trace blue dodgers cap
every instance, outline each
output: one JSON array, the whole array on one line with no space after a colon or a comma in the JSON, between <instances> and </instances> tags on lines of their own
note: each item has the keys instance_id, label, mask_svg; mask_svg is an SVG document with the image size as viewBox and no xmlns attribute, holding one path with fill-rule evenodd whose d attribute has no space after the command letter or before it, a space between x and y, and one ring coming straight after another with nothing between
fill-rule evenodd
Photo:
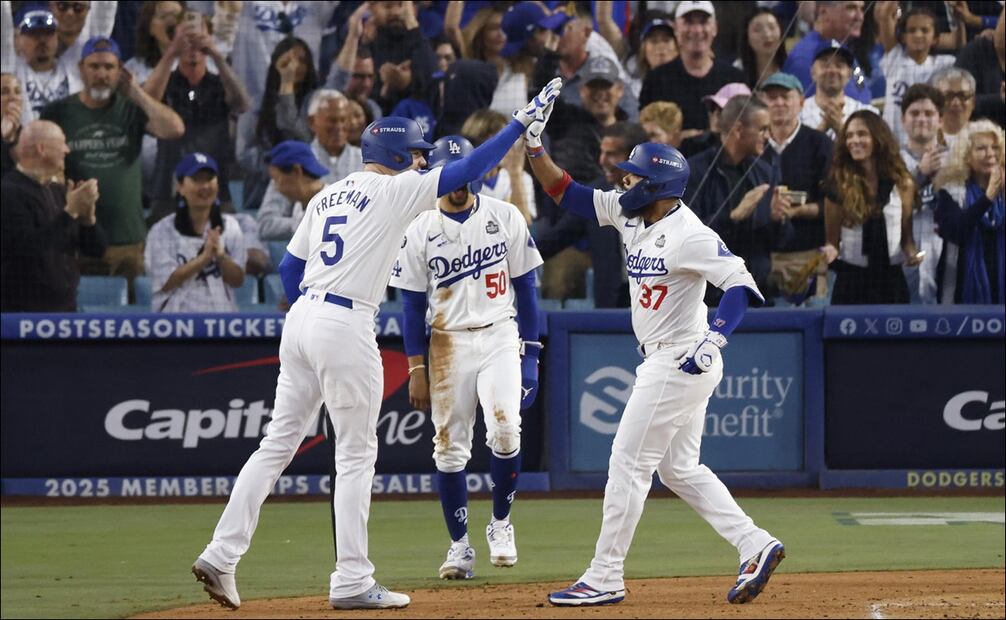
<instances>
[{"instance_id":1,"label":"blue dodgers cap","mask_svg":"<svg viewBox=\"0 0 1006 620\"><path fill-rule=\"evenodd\" d=\"M849 48L843 45L838 41L834 39L822 41L815 53L813 59L815 61L826 55L838 56L845 60L847 64L851 67L855 66L855 59L853 54Z\"/></svg>"},{"instance_id":2,"label":"blue dodgers cap","mask_svg":"<svg viewBox=\"0 0 1006 620\"><path fill-rule=\"evenodd\" d=\"M195 152L187 155L179 162L175 169L175 177L179 181L186 177L190 177L202 170L210 170L216 175L219 173L216 161L208 155L199 152Z\"/></svg>"},{"instance_id":3,"label":"blue dodgers cap","mask_svg":"<svg viewBox=\"0 0 1006 620\"><path fill-rule=\"evenodd\" d=\"M511 57L519 51L531 36L536 28L542 27L538 24L548 16L545 10L538 2L530 1L522 1L512 6L503 17L501 27L506 35L507 42L502 51L503 57Z\"/></svg>"},{"instance_id":4,"label":"blue dodgers cap","mask_svg":"<svg viewBox=\"0 0 1006 620\"><path fill-rule=\"evenodd\" d=\"M271 165L283 168L299 165L306 172L316 177L321 178L329 174L329 170L320 164L308 144L300 141L288 140L276 145L269 153L266 160Z\"/></svg>"},{"instance_id":5,"label":"blue dodgers cap","mask_svg":"<svg viewBox=\"0 0 1006 620\"><path fill-rule=\"evenodd\" d=\"M121 52L117 43L112 39L108 37L98 36L87 40L83 47L80 59L82 61L92 54L102 52L109 52L115 55L121 62Z\"/></svg>"},{"instance_id":6,"label":"blue dodgers cap","mask_svg":"<svg viewBox=\"0 0 1006 620\"><path fill-rule=\"evenodd\" d=\"M770 87L780 87L789 90L795 90L803 94L804 90L802 84L796 76L788 73L776 72L765 79L759 87L759 90L764 90Z\"/></svg>"},{"instance_id":7,"label":"blue dodgers cap","mask_svg":"<svg viewBox=\"0 0 1006 620\"><path fill-rule=\"evenodd\" d=\"M30 5L25 9L19 12L19 16L17 21L19 32L23 34L32 32L47 31L56 32L59 23L51 12L37 6Z\"/></svg>"},{"instance_id":8,"label":"blue dodgers cap","mask_svg":"<svg viewBox=\"0 0 1006 620\"><path fill-rule=\"evenodd\" d=\"M656 29L665 29L672 38L674 35L674 29L673 24L670 20L661 18L655 18L648 21L643 28L641 36L641 40L644 39L652 32Z\"/></svg>"},{"instance_id":9,"label":"blue dodgers cap","mask_svg":"<svg viewBox=\"0 0 1006 620\"><path fill-rule=\"evenodd\" d=\"M561 34L562 29L566 23L574 19L574 17L561 10L546 17L539 22L538 26Z\"/></svg>"}]
</instances>

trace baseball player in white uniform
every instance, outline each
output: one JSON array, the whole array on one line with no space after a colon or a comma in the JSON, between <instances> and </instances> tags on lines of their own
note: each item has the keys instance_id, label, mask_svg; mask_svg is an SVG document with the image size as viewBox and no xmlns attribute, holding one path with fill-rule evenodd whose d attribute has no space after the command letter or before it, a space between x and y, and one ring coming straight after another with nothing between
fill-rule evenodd
<instances>
[{"instance_id":1,"label":"baseball player in white uniform","mask_svg":"<svg viewBox=\"0 0 1006 620\"><path fill-rule=\"evenodd\" d=\"M540 350L534 269L543 263L520 211L513 205L479 193L481 181L475 181L437 200L438 208L419 215L408 228L390 283L403 291L405 313L404 336L410 374L410 398L413 405L424 410L431 405L435 432L433 457L438 471L438 490L452 543L438 574L443 579L468 579L474 576L475 552L468 539L466 465L470 459L476 405L481 402L487 431L486 443L492 452L490 464L493 501L492 515L486 530L491 564L510 567L518 561L514 530L509 518L520 467L520 409L530 407L537 389L537 363ZM428 159L432 169L464 158L475 149L467 139L454 135L439 139ZM425 369L427 308L430 316L429 383Z\"/></svg>"},{"instance_id":2,"label":"baseball player in white uniform","mask_svg":"<svg viewBox=\"0 0 1006 620\"><path fill-rule=\"evenodd\" d=\"M569 606L617 603L625 597L623 565L656 469L661 482L683 499L740 553L739 577L727 596L730 603L747 603L759 594L785 553L781 543L751 521L713 472L698 462L707 402L724 372L720 352L750 303L764 300L742 259L732 255L717 234L703 224L681 201L689 174L688 162L675 148L655 143L639 144L619 167L626 172L624 192L595 190L577 184L546 155L540 141L543 121L531 123L528 133L528 154L534 175L560 206L618 230L626 250L626 268L630 283L632 325L643 359L614 439L604 499L602 526L591 565L575 584L549 596L551 604ZM711 327L703 299L707 281L726 291Z\"/></svg>"},{"instance_id":3,"label":"baseball player in white uniform","mask_svg":"<svg viewBox=\"0 0 1006 620\"><path fill-rule=\"evenodd\" d=\"M544 119L544 109L558 96L562 80L553 80L524 108L514 112L514 120L466 158L421 174L427 152L432 149L415 120L389 116L367 126L361 142L364 169L326 187L310 201L279 268L291 307L285 322L280 345L280 369L271 423L258 449L243 467L211 540L191 569L212 599L233 610L241 606L234 575L238 561L249 547L262 504L281 473L289 464L324 402L334 430L336 477L333 498L337 563L330 580L329 601L337 609L404 607L411 601L407 595L388 591L373 579L374 566L368 558L367 524L377 451L376 425L382 400L383 370L376 340L374 319L405 229L419 212L434 207L436 199L482 176L501 159L531 121Z\"/></svg>"}]
</instances>

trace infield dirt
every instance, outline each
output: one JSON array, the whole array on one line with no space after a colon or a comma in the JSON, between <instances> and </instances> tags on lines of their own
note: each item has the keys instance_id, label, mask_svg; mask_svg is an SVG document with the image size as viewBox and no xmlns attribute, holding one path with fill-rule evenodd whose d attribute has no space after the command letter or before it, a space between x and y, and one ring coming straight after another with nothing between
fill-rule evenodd
<instances>
[{"instance_id":1,"label":"infield dirt","mask_svg":"<svg viewBox=\"0 0 1006 620\"><path fill-rule=\"evenodd\" d=\"M757 601L739 607L727 604L724 597L733 580L728 576L629 580L627 597L621 604L587 608L556 608L547 603L548 592L570 585L566 583L546 583L458 586L411 591L412 604L404 610L337 612L330 608L324 596L301 598L246 600L239 611L230 611L209 603L144 614L136 618L336 618L340 617L453 618L809 618L1005 618L1006 574L1003 570L910 571L786 574L784 564Z\"/></svg>"}]
</instances>

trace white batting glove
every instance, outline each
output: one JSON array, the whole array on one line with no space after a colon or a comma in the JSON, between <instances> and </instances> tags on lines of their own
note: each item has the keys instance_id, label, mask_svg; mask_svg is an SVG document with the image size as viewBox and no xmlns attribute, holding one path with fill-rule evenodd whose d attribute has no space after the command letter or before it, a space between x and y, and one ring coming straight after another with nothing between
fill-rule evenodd
<instances>
[{"instance_id":1,"label":"white batting glove","mask_svg":"<svg viewBox=\"0 0 1006 620\"><path fill-rule=\"evenodd\" d=\"M727 345L726 337L717 332L709 330L689 348L687 352L675 361L680 361L679 369L689 374L698 375L709 371L720 357L720 350Z\"/></svg>"},{"instance_id":2,"label":"white batting glove","mask_svg":"<svg viewBox=\"0 0 1006 620\"><path fill-rule=\"evenodd\" d=\"M553 109L554 105L554 101L543 110L543 118L533 120L528 127L525 136L527 147L532 148L537 148L542 146L541 136L545 129Z\"/></svg>"},{"instance_id":3,"label":"white batting glove","mask_svg":"<svg viewBox=\"0 0 1006 620\"><path fill-rule=\"evenodd\" d=\"M545 114L544 110L559 96L562 86L562 79L557 77L553 79L523 108L513 112L513 117L527 127L535 120L545 120Z\"/></svg>"}]
</instances>

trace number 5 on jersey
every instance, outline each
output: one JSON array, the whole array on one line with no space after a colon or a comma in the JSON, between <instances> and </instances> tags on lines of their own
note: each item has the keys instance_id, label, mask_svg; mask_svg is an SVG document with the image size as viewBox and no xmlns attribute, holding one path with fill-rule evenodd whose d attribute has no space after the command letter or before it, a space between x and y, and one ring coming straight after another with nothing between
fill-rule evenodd
<instances>
[{"instance_id":1,"label":"number 5 on jersey","mask_svg":"<svg viewBox=\"0 0 1006 620\"><path fill-rule=\"evenodd\" d=\"M334 242L334 254L330 254L325 251L321 251L320 255L323 261L326 266L332 266L339 262L343 256L344 244L343 240L338 233L334 232L333 227L347 223L347 216L331 216L326 219L323 229L322 240L323 243Z\"/></svg>"}]
</instances>

